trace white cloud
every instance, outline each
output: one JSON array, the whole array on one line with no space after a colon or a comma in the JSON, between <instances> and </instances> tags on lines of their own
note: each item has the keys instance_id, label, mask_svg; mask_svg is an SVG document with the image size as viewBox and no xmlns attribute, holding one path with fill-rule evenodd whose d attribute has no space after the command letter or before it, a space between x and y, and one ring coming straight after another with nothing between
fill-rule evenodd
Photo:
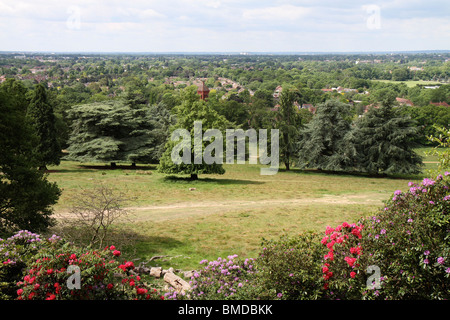
<instances>
[{"instance_id":1,"label":"white cloud","mask_svg":"<svg viewBox=\"0 0 450 320\"><path fill-rule=\"evenodd\" d=\"M281 5L283 6L271 7L267 7L251 9L244 10L242 17L246 20L262 22L263 23L269 21L285 22L286 21L294 21L299 19L307 15L311 10L310 8L301 7L290 5Z\"/></svg>"},{"instance_id":2,"label":"white cloud","mask_svg":"<svg viewBox=\"0 0 450 320\"><path fill-rule=\"evenodd\" d=\"M57 51L64 50L113 51L285 51L340 51L450 49L450 24L448 19L450 3L436 0L421 1L417 0L341 0L246 0L128 0L0 0L0 36L1 50L40 50ZM371 30L367 25L369 14L363 6L373 4L380 6L381 28ZM71 14L68 10L73 7L78 8L80 28L69 28L67 22Z\"/></svg>"}]
</instances>

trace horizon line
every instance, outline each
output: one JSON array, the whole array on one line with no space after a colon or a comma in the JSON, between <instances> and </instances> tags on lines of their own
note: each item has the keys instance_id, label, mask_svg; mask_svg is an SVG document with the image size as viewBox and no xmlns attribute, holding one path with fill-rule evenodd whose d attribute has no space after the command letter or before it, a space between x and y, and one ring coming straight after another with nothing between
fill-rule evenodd
<instances>
[{"instance_id":1,"label":"horizon line","mask_svg":"<svg viewBox=\"0 0 450 320\"><path fill-rule=\"evenodd\" d=\"M450 53L450 49L432 49L430 50L390 50L368 51L56 51L50 50L46 51L38 50L0 50L0 54L9 54L13 53L30 54L30 53L34 54L38 53L45 54L137 54L141 55L146 54L172 54L176 55L187 54L198 55L202 54L219 55L295 55L342 54L390 54L413 53Z\"/></svg>"}]
</instances>

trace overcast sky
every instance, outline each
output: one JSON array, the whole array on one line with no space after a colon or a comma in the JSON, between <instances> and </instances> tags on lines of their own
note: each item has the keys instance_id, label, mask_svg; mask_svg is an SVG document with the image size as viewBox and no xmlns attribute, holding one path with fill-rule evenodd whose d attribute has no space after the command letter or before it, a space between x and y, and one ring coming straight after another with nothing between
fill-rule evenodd
<instances>
[{"instance_id":1,"label":"overcast sky","mask_svg":"<svg viewBox=\"0 0 450 320\"><path fill-rule=\"evenodd\" d=\"M384 0L380 1L350 0L300 0L296 1L236 0L79 0L0 0L0 51L105 52L325 52L444 50L450 50L450 0Z\"/></svg>"}]
</instances>

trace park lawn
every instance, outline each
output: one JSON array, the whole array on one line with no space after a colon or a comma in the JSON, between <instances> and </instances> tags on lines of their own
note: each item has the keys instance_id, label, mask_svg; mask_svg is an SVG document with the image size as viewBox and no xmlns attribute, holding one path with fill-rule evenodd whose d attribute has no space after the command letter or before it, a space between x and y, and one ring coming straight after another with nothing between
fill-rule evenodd
<instances>
[{"instance_id":1,"label":"park lawn","mask_svg":"<svg viewBox=\"0 0 450 320\"><path fill-rule=\"evenodd\" d=\"M440 85L444 84L436 81L417 80L398 81L390 80L373 80L371 81L376 81L388 83L392 83L396 84L403 83L407 85L409 87L414 87L419 84L420 85L424 85L431 86L436 85Z\"/></svg>"},{"instance_id":2,"label":"park lawn","mask_svg":"<svg viewBox=\"0 0 450 320\"><path fill-rule=\"evenodd\" d=\"M236 254L242 257L256 257L261 248L261 239L277 239L284 235L294 236L301 233L311 231L322 232L327 225L336 225L343 222L357 222L360 217L376 213L396 189L407 190L409 181L420 181L426 175L416 175L408 177L372 177L361 175L320 173L316 171L280 170L275 176L260 175L260 165L224 165L225 175L203 175L196 181L166 175L156 172L156 166L140 166L136 169L96 169L81 167L79 163L63 161L59 167L50 167L49 180L57 183L63 191L55 210L60 218L69 214L70 200L82 188L91 188L100 183L113 187L134 198L129 204L130 215L128 220L117 226L117 232L132 240L132 246L123 243L122 250L144 261L154 256L170 256L152 262L150 266L158 266L180 268L184 270L196 268L202 259L214 260L218 257ZM434 168L435 163L426 163L426 169ZM122 243L113 243L120 248Z\"/></svg>"}]
</instances>

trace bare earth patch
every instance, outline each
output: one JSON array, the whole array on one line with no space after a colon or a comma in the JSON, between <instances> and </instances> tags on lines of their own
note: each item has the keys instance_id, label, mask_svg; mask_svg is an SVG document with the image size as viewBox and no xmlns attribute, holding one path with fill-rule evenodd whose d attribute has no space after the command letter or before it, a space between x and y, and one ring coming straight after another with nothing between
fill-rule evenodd
<instances>
[{"instance_id":1,"label":"bare earth patch","mask_svg":"<svg viewBox=\"0 0 450 320\"><path fill-rule=\"evenodd\" d=\"M238 210L248 210L273 207L278 209L283 208L288 208L302 206L313 204L336 205L349 205L353 204L368 205L381 205L383 197L378 196L375 194L365 194L361 195L346 195L342 196L330 195L325 195L320 198L286 199L271 199L254 201L248 200L213 201L191 202L185 202L169 205L161 205L137 207L128 208L133 215L136 222L149 221L163 221L181 218L187 218L191 216L206 215L231 212Z\"/></svg>"}]
</instances>

